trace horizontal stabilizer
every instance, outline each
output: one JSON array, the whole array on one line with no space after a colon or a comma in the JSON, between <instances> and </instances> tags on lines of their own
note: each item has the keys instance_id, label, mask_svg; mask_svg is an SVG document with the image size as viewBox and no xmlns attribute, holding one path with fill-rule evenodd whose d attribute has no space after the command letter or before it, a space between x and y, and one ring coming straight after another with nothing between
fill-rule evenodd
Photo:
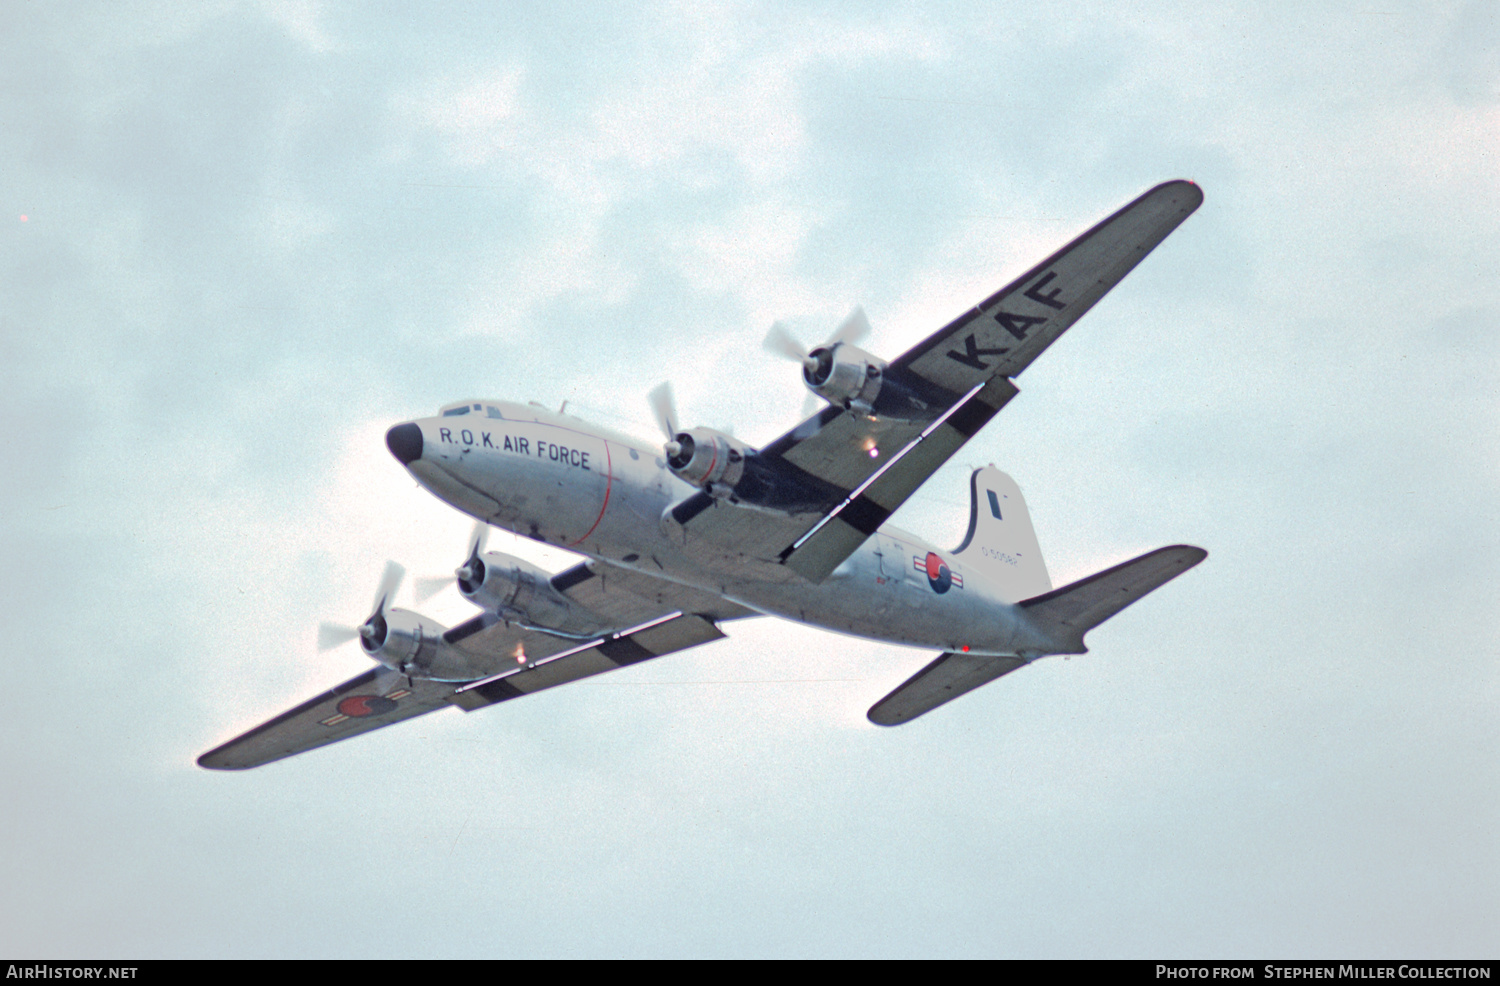
<instances>
[{"instance_id":1,"label":"horizontal stabilizer","mask_svg":"<svg viewBox=\"0 0 1500 986\"><path fill-rule=\"evenodd\" d=\"M869 720L877 725L894 726L907 722L961 695L1025 665L1027 660L1017 657L981 656L947 651L873 706L868 713Z\"/></svg>"},{"instance_id":2,"label":"horizontal stabilizer","mask_svg":"<svg viewBox=\"0 0 1500 986\"><path fill-rule=\"evenodd\" d=\"M1176 545L1156 550L1066 586L1024 601L1019 604L1032 624L1055 644L1050 653L1081 654L1087 650L1083 643L1084 634L1131 604L1202 561L1208 555L1204 549L1186 545Z\"/></svg>"}]
</instances>

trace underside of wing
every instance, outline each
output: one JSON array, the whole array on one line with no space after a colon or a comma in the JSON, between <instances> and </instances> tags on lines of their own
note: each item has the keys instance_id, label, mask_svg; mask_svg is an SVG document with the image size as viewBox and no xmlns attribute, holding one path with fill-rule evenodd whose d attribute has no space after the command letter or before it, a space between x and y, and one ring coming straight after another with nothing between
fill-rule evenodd
<instances>
[{"instance_id":1,"label":"underside of wing","mask_svg":"<svg viewBox=\"0 0 1500 986\"><path fill-rule=\"evenodd\" d=\"M995 375L1014 378L1111 289L1203 202L1202 192L1194 183L1178 180L1158 185L1075 239L1017 279L891 363L891 370L955 394L964 392Z\"/></svg>"},{"instance_id":2,"label":"underside of wing","mask_svg":"<svg viewBox=\"0 0 1500 986\"><path fill-rule=\"evenodd\" d=\"M780 564L784 571L816 583L825 578L1017 392L1012 380L1202 204L1202 192L1190 181L1172 181L1153 188L879 371L882 388L903 394L900 414L864 413L829 406L753 455L756 482L747 485L749 499L764 491L764 503L741 503L700 492L674 507L671 516L681 528L684 544L758 563Z\"/></svg>"},{"instance_id":3,"label":"underside of wing","mask_svg":"<svg viewBox=\"0 0 1500 986\"><path fill-rule=\"evenodd\" d=\"M722 638L724 634L709 620L697 615L678 615L653 624L574 648L524 668L462 687L450 700L467 711L473 710L623 667Z\"/></svg>"},{"instance_id":4,"label":"underside of wing","mask_svg":"<svg viewBox=\"0 0 1500 986\"><path fill-rule=\"evenodd\" d=\"M887 520L918 488L1002 408L1018 392L1008 379L997 376L967 398L953 412L920 435L884 469L832 511L820 525L783 551L781 558L786 565L810 581L821 582Z\"/></svg>"},{"instance_id":5,"label":"underside of wing","mask_svg":"<svg viewBox=\"0 0 1500 986\"><path fill-rule=\"evenodd\" d=\"M198 762L201 767L218 770L235 770L255 767L446 707L457 686L452 684L412 679L385 668L376 667L284 713L199 757Z\"/></svg>"},{"instance_id":6,"label":"underside of wing","mask_svg":"<svg viewBox=\"0 0 1500 986\"><path fill-rule=\"evenodd\" d=\"M502 672L476 682L460 683L414 679L382 667L369 671L314 698L199 757L198 764L209 769L231 770L255 767L454 704L468 711L722 638L715 622L761 615L712 593L592 560L553 576L553 586L583 607L609 621L615 630L585 640L505 621L487 612L444 633L444 642L491 661Z\"/></svg>"}]
</instances>

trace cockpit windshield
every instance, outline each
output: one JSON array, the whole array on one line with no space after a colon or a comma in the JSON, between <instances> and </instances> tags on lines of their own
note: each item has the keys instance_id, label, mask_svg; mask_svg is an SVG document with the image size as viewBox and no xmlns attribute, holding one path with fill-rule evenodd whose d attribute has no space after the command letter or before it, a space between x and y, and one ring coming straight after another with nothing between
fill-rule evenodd
<instances>
[{"instance_id":1,"label":"cockpit windshield","mask_svg":"<svg viewBox=\"0 0 1500 986\"><path fill-rule=\"evenodd\" d=\"M504 417L496 406L477 402L467 401L446 405L440 409L441 416L453 417L471 414L480 414L489 418L500 419Z\"/></svg>"}]
</instances>

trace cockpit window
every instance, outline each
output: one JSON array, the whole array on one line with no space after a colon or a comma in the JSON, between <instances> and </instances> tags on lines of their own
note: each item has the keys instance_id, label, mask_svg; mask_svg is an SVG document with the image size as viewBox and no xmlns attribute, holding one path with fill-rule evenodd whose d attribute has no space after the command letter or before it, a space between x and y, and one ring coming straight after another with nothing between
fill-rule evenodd
<instances>
[{"instance_id":1,"label":"cockpit window","mask_svg":"<svg viewBox=\"0 0 1500 986\"><path fill-rule=\"evenodd\" d=\"M500 411L496 406L471 401L466 401L445 405L438 410L443 417L453 417L471 414L480 415L490 418L504 419Z\"/></svg>"}]
</instances>

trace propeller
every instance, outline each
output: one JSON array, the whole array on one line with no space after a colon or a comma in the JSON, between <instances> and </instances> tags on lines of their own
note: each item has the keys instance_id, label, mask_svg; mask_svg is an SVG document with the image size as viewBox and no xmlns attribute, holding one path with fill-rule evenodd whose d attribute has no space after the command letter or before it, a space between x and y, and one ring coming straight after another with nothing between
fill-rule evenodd
<instances>
[{"instance_id":1,"label":"propeller","mask_svg":"<svg viewBox=\"0 0 1500 986\"><path fill-rule=\"evenodd\" d=\"M805 379L814 380L828 373L832 360L832 351L837 345L845 343L853 345L870 335L871 327L862 307L857 305L823 344L809 351L793 336L780 321L773 324L763 341L763 348L776 355L802 364ZM815 394L809 393L802 409L803 417L810 415L818 408L819 400Z\"/></svg>"},{"instance_id":2,"label":"propeller","mask_svg":"<svg viewBox=\"0 0 1500 986\"><path fill-rule=\"evenodd\" d=\"M318 647L320 651L325 651L357 638L362 638L378 647L384 640L386 630L385 607L397 590L405 574L404 568L394 561L389 561L377 589L370 617L358 627L329 623L319 624Z\"/></svg>"},{"instance_id":3,"label":"propeller","mask_svg":"<svg viewBox=\"0 0 1500 986\"><path fill-rule=\"evenodd\" d=\"M649 393L648 397L658 425L667 439L664 449L668 457L676 456L681 450L681 445L677 440L677 416L672 388L670 382L663 382Z\"/></svg>"},{"instance_id":4,"label":"propeller","mask_svg":"<svg viewBox=\"0 0 1500 986\"><path fill-rule=\"evenodd\" d=\"M470 549L463 564L449 576L422 577L415 580L414 587L417 601L425 601L452 584L456 578L464 592L471 592L485 581L485 564L482 557L485 551L490 529L490 525L480 519L475 524L470 537Z\"/></svg>"},{"instance_id":5,"label":"propeller","mask_svg":"<svg viewBox=\"0 0 1500 986\"><path fill-rule=\"evenodd\" d=\"M793 361L801 362L806 370L811 373L817 369L819 363L803 345L788 331L783 322L774 323L763 341L763 346L766 350ZM842 343L855 344L870 335L871 327L862 307L856 306L828 339L816 349L831 349Z\"/></svg>"}]
</instances>

